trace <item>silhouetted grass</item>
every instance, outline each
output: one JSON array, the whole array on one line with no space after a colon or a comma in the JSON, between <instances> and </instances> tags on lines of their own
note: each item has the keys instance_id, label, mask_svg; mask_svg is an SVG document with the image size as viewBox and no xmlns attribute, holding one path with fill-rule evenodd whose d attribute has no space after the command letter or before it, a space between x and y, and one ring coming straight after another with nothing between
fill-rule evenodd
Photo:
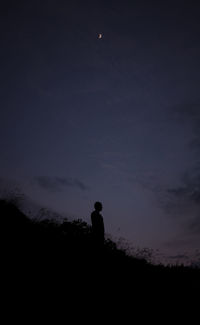
<instances>
[{"instance_id":1,"label":"silhouetted grass","mask_svg":"<svg viewBox=\"0 0 200 325\"><path fill-rule=\"evenodd\" d=\"M81 220L75 220L73 221L65 220L61 223L48 219L40 221L30 219L17 207L15 203L4 200L0 200L1 236L3 239L3 250L2 261L7 277L9 273L13 280L16 276L18 281L27 281L27 287L33 289L34 285L38 285L47 287L52 289L56 287L69 292L69 287L78 290L106 290L110 294L116 291L120 292L142 290L165 290L178 292L181 290L196 288L199 284L199 280L200 270L182 266L174 266L168 267L161 265L156 266L148 262L144 259L139 259L133 256L128 255L125 250L117 248L116 243L106 239L103 246L98 246L93 239L91 229L89 225Z\"/></svg>"}]
</instances>

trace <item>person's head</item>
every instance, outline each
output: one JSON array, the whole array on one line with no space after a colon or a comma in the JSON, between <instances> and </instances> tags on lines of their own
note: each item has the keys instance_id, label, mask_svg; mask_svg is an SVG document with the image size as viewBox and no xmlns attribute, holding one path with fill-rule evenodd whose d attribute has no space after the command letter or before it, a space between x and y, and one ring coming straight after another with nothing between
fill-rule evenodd
<instances>
[{"instance_id":1,"label":"person's head","mask_svg":"<svg viewBox=\"0 0 200 325\"><path fill-rule=\"evenodd\" d=\"M96 211L102 211L102 209L103 207L101 202L95 202L94 207Z\"/></svg>"}]
</instances>

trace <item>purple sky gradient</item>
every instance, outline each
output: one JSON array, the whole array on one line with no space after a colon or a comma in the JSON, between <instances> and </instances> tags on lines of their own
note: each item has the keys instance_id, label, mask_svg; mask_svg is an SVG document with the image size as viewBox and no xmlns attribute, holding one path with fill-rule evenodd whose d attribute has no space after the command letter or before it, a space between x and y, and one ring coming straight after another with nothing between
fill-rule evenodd
<instances>
[{"instance_id":1,"label":"purple sky gradient","mask_svg":"<svg viewBox=\"0 0 200 325\"><path fill-rule=\"evenodd\" d=\"M95 200L103 202L103 215L107 232L113 236L124 237L135 246L157 249L168 256L172 263L197 256L200 243L200 99L199 91L200 79L200 5L195 1L169 1L165 3L156 1L51 1L19 1L2 5L1 16L0 105L1 109L0 128L0 144L1 152L0 167L1 187L16 181L29 197L38 204L51 208L65 215L79 217L89 222ZM103 39L98 39L98 33L103 33Z\"/></svg>"}]
</instances>

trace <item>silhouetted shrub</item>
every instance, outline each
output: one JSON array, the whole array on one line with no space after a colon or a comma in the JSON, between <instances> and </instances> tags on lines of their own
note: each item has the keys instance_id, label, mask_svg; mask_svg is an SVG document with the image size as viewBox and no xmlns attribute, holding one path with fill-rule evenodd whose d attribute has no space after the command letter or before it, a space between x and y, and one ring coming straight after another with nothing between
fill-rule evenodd
<instances>
[{"instance_id":1,"label":"silhouetted shrub","mask_svg":"<svg viewBox=\"0 0 200 325\"><path fill-rule=\"evenodd\" d=\"M162 265L153 265L144 258L137 258L126 253L126 250L117 248L116 243L109 239L105 240L103 246L99 246L95 243L92 235L91 228L85 221L79 220L70 221L65 219L61 224L52 219L34 220L30 219L11 201L0 200L1 236L3 239L3 254L2 261L7 268L7 272L20 272L23 274L30 274L32 278L38 281L46 281L48 278L52 286L52 281L62 282L62 286L68 286L77 284L89 287L94 285L100 288L106 285L113 289L117 287L122 289L127 287L131 289L151 288L155 287L167 290L172 287L174 291L181 288L190 288L198 285L200 270L198 269L181 266L165 267Z\"/></svg>"}]
</instances>

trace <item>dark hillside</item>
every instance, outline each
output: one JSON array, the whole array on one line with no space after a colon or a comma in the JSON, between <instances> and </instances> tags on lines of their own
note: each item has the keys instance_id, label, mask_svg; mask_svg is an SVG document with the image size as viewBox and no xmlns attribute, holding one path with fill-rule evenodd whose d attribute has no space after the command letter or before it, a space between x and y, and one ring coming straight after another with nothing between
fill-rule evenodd
<instances>
[{"instance_id":1,"label":"dark hillside","mask_svg":"<svg viewBox=\"0 0 200 325\"><path fill-rule=\"evenodd\" d=\"M27 290L26 295L33 291L42 292L46 299L53 294L53 299L64 292L68 296L74 294L83 298L86 291L94 296L102 294L113 299L134 294L134 297L150 295L156 291L160 293L173 293L173 297L190 291L191 292L198 290L200 270L186 267L172 267L156 266L149 263L144 259L138 259L134 257L128 256L124 250L118 249L113 241L106 240L102 247L98 247L95 243L92 236L90 227L84 222L80 220L75 220L71 222L67 220L60 224L55 221L49 220L38 221L29 219L19 210L15 204L0 200L1 234L3 241L2 268L4 272L4 278L13 289L16 285L20 291L24 288Z\"/></svg>"}]
</instances>

